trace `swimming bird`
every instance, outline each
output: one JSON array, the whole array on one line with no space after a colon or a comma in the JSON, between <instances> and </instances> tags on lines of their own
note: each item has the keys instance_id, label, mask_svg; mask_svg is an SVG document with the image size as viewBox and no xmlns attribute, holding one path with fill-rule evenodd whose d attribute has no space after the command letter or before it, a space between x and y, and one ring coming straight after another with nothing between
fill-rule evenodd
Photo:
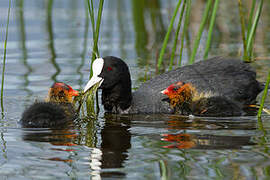
<instances>
[{"instance_id":1,"label":"swimming bird","mask_svg":"<svg viewBox=\"0 0 270 180\"><path fill-rule=\"evenodd\" d=\"M22 117L20 121L23 127L28 128L61 128L68 123L73 119L76 118L76 113L72 104L72 96L78 96L79 93L70 86L64 83L60 82L55 82L49 90L47 99L44 101L36 102L33 104L23 112Z\"/></svg>"},{"instance_id":2,"label":"swimming bird","mask_svg":"<svg viewBox=\"0 0 270 180\"><path fill-rule=\"evenodd\" d=\"M141 114L164 113L168 114L175 113L175 108L172 107L169 102L164 100L167 96L160 92L167 88L172 84L179 82L191 83L198 93L211 93L221 97L223 97L238 104L251 104L255 102L257 96L263 89L261 84L256 79L256 72L252 69L250 65L240 60L231 58L216 57L172 70L168 72L159 75L147 81L140 86L138 90L132 93L131 86L131 81L129 69L127 65L122 59L112 56L108 56L103 58L99 58L94 61L92 66L93 72L93 76L88 82L84 89L84 93L95 84L99 82L102 90L102 103L106 111L114 113L127 114ZM223 113L222 116L231 116L231 113Z\"/></svg>"},{"instance_id":3,"label":"swimming bird","mask_svg":"<svg viewBox=\"0 0 270 180\"><path fill-rule=\"evenodd\" d=\"M226 116L239 116L244 114L244 110L246 110L245 105L239 102L229 99L224 96L220 96L219 94L214 94L210 92L204 92L198 93L195 87L190 83L179 82L170 85L170 86L161 92L169 97L162 100L169 102L171 107L175 110L175 114L176 113L187 115L191 114L197 116L211 116L215 117Z\"/></svg>"}]
</instances>

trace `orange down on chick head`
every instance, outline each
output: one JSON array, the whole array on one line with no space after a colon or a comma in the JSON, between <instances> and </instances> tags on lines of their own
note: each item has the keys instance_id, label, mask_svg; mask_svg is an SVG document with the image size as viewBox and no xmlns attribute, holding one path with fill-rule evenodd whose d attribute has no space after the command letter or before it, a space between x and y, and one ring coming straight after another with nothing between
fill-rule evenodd
<instances>
[{"instance_id":1,"label":"orange down on chick head","mask_svg":"<svg viewBox=\"0 0 270 180\"><path fill-rule=\"evenodd\" d=\"M71 103L72 101L72 97L74 96L78 96L79 94L79 92L73 89L72 88L72 87L64 83L58 82L56 83L54 83L49 90L48 95L47 101L53 102L64 103Z\"/></svg>"}]
</instances>

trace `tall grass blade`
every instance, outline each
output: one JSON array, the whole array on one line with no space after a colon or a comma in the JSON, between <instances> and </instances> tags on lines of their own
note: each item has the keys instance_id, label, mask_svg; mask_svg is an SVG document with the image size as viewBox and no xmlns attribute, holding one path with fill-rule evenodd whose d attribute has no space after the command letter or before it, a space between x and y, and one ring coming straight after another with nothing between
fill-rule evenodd
<instances>
[{"instance_id":1,"label":"tall grass blade","mask_svg":"<svg viewBox=\"0 0 270 180\"><path fill-rule=\"evenodd\" d=\"M3 99L4 83L5 68L6 62L6 56L7 48L8 32L9 20L10 14L11 0L9 0L8 14L7 18L6 29L6 34L4 44L4 53L3 60L2 75L1 90L1 105L2 115L2 119L4 116L4 110Z\"/></svg>"},{"instance_id":2,"label":"tall grass blade","mask_svg":"<svg viewBox=\"0 0 270 180\"><path fill-rule=\"evenodd\" d=\"M251 10L250 11L248 20L248 24L247 31L248 29L247 34L251 33L250 32L251 26L252 26L252 22L254 14L256 4L256 0L252 0Z\"/></svg>"},{"instance_id":3,"label":"tall grass blade","mask_svg":"<svg viewBox=\"0 0 270 180\"><path fill-rule=\"evenodd\" d=\"M248 60L250 60L251 55L253 50L252 50L251 46L252 47L253 38L254 38L257 26L257 24L258 24L262 9L264 0L261 0L259 4L259 8L258 6L254 19L254 21L251 27L250 33L248 34L247 41L247 51L249 58Z\"/></svg>"},{"instance_id":4,"label":"tall grass blade","mask_svg":"<svg viewBox=\"0 0 270 180\"><path fill-rule=\"evenodd\" d=\"M161 159L160 161L159 159L159 163L160 175L160 179L163 180L169 180L170 179L168 166L166 162L167 161L165 161Z\"/></svg>"},{"instance_id":5,"label":"tall grass blade","mask_svg":"<svg viewBox=\"0 0 270 180\"><path fill-rule=\"evenodd\" d=\"M99 3L98 15L97 18L95 31L94 44L93 55L95 60L97 57L95 56L99 56L98 45L99 36L100 28L102 13L103 8L104 0L100 0ZM93 56L92 59L93 61Z\"/></svg>"},{"instance_id":6,"label":"tall grass blade","mask_svg":"<svg viewBox=\"0 0 270 180\"><path fill-rule=\"evenodd\" d=\"M194 45L191 56L189 62L189 64L193 64L195 60L195 58L199 45L200 41L204 28L205 25L208 17L208 13L209 15L212 0L208 0L206 6L205 10L204 11L201 23L199 29L198 33L196 37Z\"/></svg>"},{"instance_id":7,"label":"tall grass blade","mask_svg":"<svg viewBox=\"0 0 270 180\"><path fill-rule=\"evenodd\" d=\"M240 17L241 27L242 38L243 44L243 58L244 60L247 59L247 52L246 48L247 44L246 37L245 20L245 15L243 11L243 7L242 0L238 0L238 4Z\"/></svg>"},{"instance_id":8,"label":"tall grass blade","mask_svg":"<svg viewBox=\"0 0 270 180\"><path fill-rule=\"evenodd\" d=\"M173 24L178 11L181 3L182 1L183 0L179 0L173 14L173 16L170 22L169 27L165 36L165 38L163 42L162 48L159 56L157 68L158 68L159 71L161 64L163 60L163 56L164 56L167 45L169 38L171 32L173 28Z\"/></svg>"},{"instance_id":9,"label":"tall grass blade","mask_svg":"<svg viewBox=\"0 0 270 180\"><path fill-rule=\"evenodd\" d=\"M95 36L95 24L94 13L93 4L92 0L91 1L87 0L85 0L88 6L89 15L91 22L92 27L92 31L93 39Z\"/></svg>"},{"instance_id":10,"label":"tall grass blade","mask_svg":"<svg viewBox=\"0 0 270 180\"><path fill-rule=\"evenodd\" d=\"M189 20L191 7L191 0L187 0L186 10L185 17L184 25L181 37L181 45L179 57L179 61L178 63L180 67L182 62L182 57L184 45L184 40L185 36L188 37L188 32L187 32L189 24ZM189 42L188 38L186 42Z\"/></svg>"},{"instance_id":11,"label":"tall grass blade","mask_svg":"<svg viewBox=\"0 0 270 180\"><path fill-rule=\"evenodd\" d=\"M263 94L261 101L259 110L258 111L258 116L257 114L258 118L261 118L261 114L263 109L264 103L267 96L269 84L270 82L270 71L269 69L268 75L267 82L266 82Z\"/></svg>"},{"instance_id":12,"label":"tall grass blade","mask_svg":"<svg viewBox=\"0 0 270 180\"><path fill-rule=\"evenodd\" d=\"M92 65L95 59L99 56L98 45L99 33L101 21L102 13L103 8L104 0L100 0L99 3L99 8L97 17L97 21L95 24L95 17L94 13L93 0L86 0L87 2L89 14L91 22L93 35L93 47L91 59L91 64L90 66L92 67ZM90 77L92 77L93 71L91 68L90 75Z\"/></svg>"},{"instance_id":13,"label":"tall grass blade","mask_svg":"<svg viewBox=\"0 0 270 180\"><path fill-rule=\"evenodd\" d=\"M169 69L170 71L172 68L174 59L176 47L177 46L177 42L180 29L182 22L182 20L185 8L186 2L186 0L184 0L181 10L180 17L179 15L179 20L175 36L173 48L172 49L170 62Z\"/></svg>"},{"instance_id":14,"label":"tall grass blade","mask_svg":"<svg viewBox=\"0 0 270 180\"><path fill-rule=\"evenodd\" d=\"M94 14L93 1L91 0L92 1L88 0L84 0L87 1L88 8L90 20L91 20L92 30L92 36L94 42L95 40L96 33L95 30L95 19ZM89 78L91 78L93 73L92 67L93 59L95 59L94 56L94 52L95 54L94 50L95 46L93 45L92 53L91 58L92 56L91 60L92 59L90 66L90 73Z\"/></svg>"},{"instance_id":15,"label":"tall grass blade","mask_svg":"<svg viewBox=\"0 0 270 180\"><path fill-rule=\"evenodd\" d=\"M206 45L204 56L204 60L205 59L208 57L208 53L210 48L212 36L214 24L215 22L216 13L218 8L219 2L219 0L215 0L213 11L211 16L210 25L209 27Z\"/></svg>"},{"instance_id":16,"label":"tall grass blade","mask_svg":"<svg viewBox=\"0 0 270 180\"><path fill-rule=\"evenodd\" d=\"M99 37L100 27L102 15L104 0L100 0L99 2L99 6L97 18L96 24L95 21L94 8L93 4L93 0L86 0L87 2L89 14L92 26L93 36L93 46L90 69L91 69L90 74L90 79L92 77L93 73L92 65L94 61L97 57L99 57L98 43ZM88 114L90 113L97 114L98 114L99 110L98 101L98 95L97 91L95 92L96 98L96 102L97 112L95 113L94 108L94 103L93 105L94 99L94 95L88 96L87 100L86 98L87 110Z\"/></svg>"}]
</instances>

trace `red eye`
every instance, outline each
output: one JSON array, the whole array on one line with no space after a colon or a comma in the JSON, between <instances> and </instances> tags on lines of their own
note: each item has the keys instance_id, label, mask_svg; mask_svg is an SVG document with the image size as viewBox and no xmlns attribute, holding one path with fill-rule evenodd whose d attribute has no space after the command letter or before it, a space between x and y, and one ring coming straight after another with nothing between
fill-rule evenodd
<instances>
[{"instance_id":1,"label":"red eye","mask_svg":"<svg viewBox=\"0 0 270 180\"><path fill-rule=\"evenodd\" d=\"M107 70L110 71L112 70L112 67L108 67Z\"/></svg>"}]
</instances>

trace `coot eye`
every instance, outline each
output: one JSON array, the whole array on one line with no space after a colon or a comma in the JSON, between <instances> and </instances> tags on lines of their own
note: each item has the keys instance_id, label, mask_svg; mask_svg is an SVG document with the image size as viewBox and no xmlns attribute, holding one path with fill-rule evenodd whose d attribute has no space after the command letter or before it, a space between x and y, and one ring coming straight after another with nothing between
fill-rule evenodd
<instances>
[{"instance_id":1,"label":"coot eye","mask_svg":"<svg viewBox=\"0 0 270 180\"><path fill-rule=\"evenodd\" d=\"M108 67L107 69L108 71L112 71L112 67Z\"/></svg>"}]
</instances>

